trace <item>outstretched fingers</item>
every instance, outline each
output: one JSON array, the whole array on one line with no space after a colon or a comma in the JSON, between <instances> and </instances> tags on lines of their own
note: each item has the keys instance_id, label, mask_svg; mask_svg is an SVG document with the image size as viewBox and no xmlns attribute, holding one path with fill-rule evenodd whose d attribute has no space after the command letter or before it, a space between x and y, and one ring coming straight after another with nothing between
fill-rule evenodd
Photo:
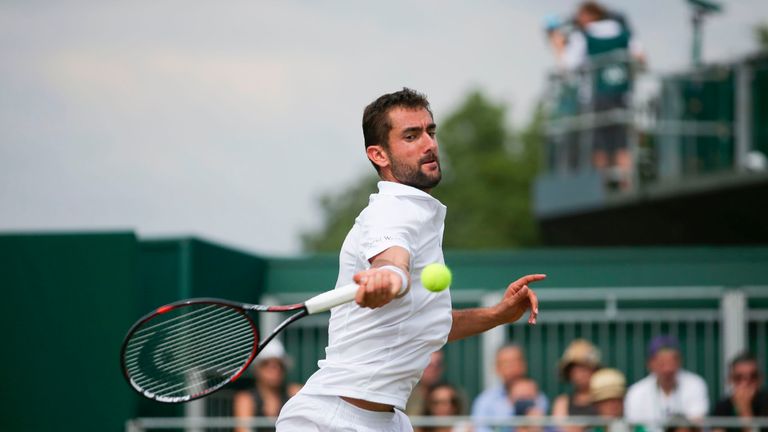
<instances>
[{"instance_id":1,"label":"outstretched fingers","mask_svg":"<svg viewBox=\"0 0 768 432\"><path fill-rule=\"evenodd\" d=\"M540 281L546 278L546 274L533 274L527 275L522 277L515 281L512 285L517 286L522 286L530 284L534 282Z\"/></svg>"},{"instance_id":2,"label":"outstretched fingers","mask_svg":"<svg viewBox=\"0 0 768 432\"><path fill-rule=\"evenodd\" d=\"M528 322L530 324L535 324L538 316L538 299L536 293L532 290L528 289L528 299L530 303L530 314Z\"/></svg>"}]
</instances>

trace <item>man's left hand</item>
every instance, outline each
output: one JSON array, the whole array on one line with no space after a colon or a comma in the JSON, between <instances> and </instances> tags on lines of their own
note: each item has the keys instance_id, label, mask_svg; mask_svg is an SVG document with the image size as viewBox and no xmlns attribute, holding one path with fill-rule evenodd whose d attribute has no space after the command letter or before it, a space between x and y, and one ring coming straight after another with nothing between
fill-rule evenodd
<instances>
[{"instance_id":1,"label":"man's left hand","mask_svg":"<svg viewBox=\"0 0 768 432\"><path fill-rule=\"evenodd\" d=\"M527 309L531 310L528 322L535 325L538 314L538 300L534 291L529 288L529 284L545 279L547 275L541 274L525 275L508 286L502 299L494 308L502 324L514 322L521 318Z\"/></svg>"}]
</instances>

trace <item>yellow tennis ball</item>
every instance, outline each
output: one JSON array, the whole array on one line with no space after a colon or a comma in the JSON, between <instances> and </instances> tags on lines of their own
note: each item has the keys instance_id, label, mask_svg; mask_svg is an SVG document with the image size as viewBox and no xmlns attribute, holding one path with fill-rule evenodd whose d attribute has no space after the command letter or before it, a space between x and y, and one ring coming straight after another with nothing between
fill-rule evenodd
<instances>
[{"instance_id":1,"label":"yellow tennis ball","mask_svg":"<svg viewBox=\"0 0 768 432\"><path fill-rule=\"evenodd\" d=\"M434 292L438 292L444 290L451 284L452 278L451 272L446 265L438 263L434 263L426 266L421 273L421 280L424 287L428 290Z\"/></svg>"}]
</instances>

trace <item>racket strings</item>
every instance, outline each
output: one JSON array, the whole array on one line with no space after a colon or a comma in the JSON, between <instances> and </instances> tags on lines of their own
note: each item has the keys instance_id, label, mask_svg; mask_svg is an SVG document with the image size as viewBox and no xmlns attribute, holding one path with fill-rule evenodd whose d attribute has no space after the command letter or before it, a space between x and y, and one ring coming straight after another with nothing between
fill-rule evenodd
<instances>
[{"instance_id":1,"label":"racket strings","mask_svg":"<svg viewBox=\"0 0 768 432\"><path fill-rule=\"evenodd\" d=\"M167 374L176 374L194 367L203 367L217 364L227 357L238 356L238 352L228 353L222 357L216 355L227 349L230 344L244 344L252 343L253 338L251 331L239 331L239 332L220 339L209 337L206 339L200 339L196 344L192 345L175 344L172 355L179 360L164 363L163 368ZM125 362L129 372L139 371L140 367L136 359ZM167 352L164 350L155 353L152 359L156 362L162 362ZM209 360L202 365L198 360L204 356ZM136 381L143 385L141 380Z\"/></svg>"},{"instance_id":2,"label":"racket strings","mask_svg":"<svg viewBox=\"0 0 768 432\"><path fill-rule=\"evenodd\" d=\"M193 349L188 343L188 339L193 338L205 338L212 334L216 335L231 331L236 331L240 326L240 320L233 316L229 321L222 320L222 322L216 323L214 328L203 327L206 322L201 321L198 323L201 327L189 332L168 332L168 340L157 345L157 351L166 350ZM137 344L136 349L131 350L127 350L127 358L136 358L136 352L142 345ZM155 356L160 355L157 352ZM193 352L183 353L190 354Z\"/></svg>"},{"instance_id":3,"label":"racket strings","mask_svg":"<svg viewBox=\"0 0 768 432\"><path fill-rule=\"evenodd\" d=\"M244 366L244 362L242 359L244 353L232 353L225 356L221 356L204 363L200 363L188 362L173 369L166 372L171 375L182 374L186 372L195 373L201 373L210 379L212 373L223 378L228 378L232 373L233 367L235 372ZM158 378L145 376L136 380L137 384L143 387L153 384L156 386L154 392L159 392L181 387L185 382L180 381L168 383L160 380ZM169 384L165 387L160 387L160 384ZM247 339L241 339L242 342L247 342Z\"/></svg>"},{"instance_id":4,"label":"racket strings","mask_svg":"<svg viewBox=\"0 0 768 432\"><path fill-rule=\"evenodd\" d=\"M252 332L248 331L241 331L237 333L221 339L214 339L207 343L203 340L194 346L181 346L177 344L178 351L174 354L179 360L165 364L164 367L169 373L177 373L190 367L202 356L211 356L211 363L219 360L214 356L227 347L230 343L242 343L252 340ZM158 353L153 357L158 360L161 354Z\"/></svg>"},{"instance_id":5,"label":"racket strings","mask_svg":"<svg viewBox=\"0 0 768 432\"><path fill-rule=\"evenodd\" d=\"M176 343L171 346L167 344L159 344L157 348L153 349L152 362L163 370L163 375L147 373L136 367L131 368L136 376L136 383L149 391L162 393L171 390L182 390L193 389L197 387L196 382L203 386L221 374L223 379L229 378L227 373L234 369L239 370L247 359L250 354L250 349L246 348L238 351L227 350L227 343L216 343L220 335L230 334L225 339L237 343L253 343L252 333L249 328L247 332L240 331L236 338L231 338L232 324L207 328L205 332L175 333L173 337L185 342L184 344ZM236 313L229 317L229 321L240 315ZM229 365L230 361L234 361L234 365ZM166 379L170 376L176 379ZM180 334L185 337L179 339Z\"/></svg>"},{"instance_id":6,"label":"racket strings","mask_svg":"<svg viewBox=\"0 0 768 432\"><path fill-rule=\"evenodd\" d=\"M156 315L135 331L126 344L124 360L127 375L136 388L160 400L184 400L220 387L228 382L244 368L258 342L258 337L250 320L237 309L217 304L192 304L177 307L167 312Z\"/></svg>"},{"instance_id":7,"label":"racket strings","mask_svg":"<svg viewBox=\"0 0 768 432\"><path fill-rule=\"evenodd\" d=\"M142 327L133 333L132 340L138 342L143 339L146 339L154 336L156 330L162 330L169 334L172 334L181 331L189 331L189 321L194 319L198 325L202 326L210 319L221 319L216 305L207 305L193 310L185 310L183 314L179 314L178 309L175 317L166 319L162 321L156 318L152 320L153 324L148 326ZM133 348L140 348L139 344Z\"/></svg>"}]
</instances>

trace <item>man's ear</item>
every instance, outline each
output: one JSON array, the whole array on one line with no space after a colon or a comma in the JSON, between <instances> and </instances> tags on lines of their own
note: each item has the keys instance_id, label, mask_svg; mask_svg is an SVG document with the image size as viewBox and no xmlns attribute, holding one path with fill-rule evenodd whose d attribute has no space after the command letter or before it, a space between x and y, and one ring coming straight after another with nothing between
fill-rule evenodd
<instances>
[{"instance_id":1,"label":"man's ear","mask_svg":"<svg viewBox=\"0 0 768 432\"><path fill-rule=\"evenodd\" d=\"M373 145L366 148L366 152L369 159L376 165L381 168L385 167L389 165L389 157L387 153L382 146L377 145Z\"/></svg>"}]
</instances>

